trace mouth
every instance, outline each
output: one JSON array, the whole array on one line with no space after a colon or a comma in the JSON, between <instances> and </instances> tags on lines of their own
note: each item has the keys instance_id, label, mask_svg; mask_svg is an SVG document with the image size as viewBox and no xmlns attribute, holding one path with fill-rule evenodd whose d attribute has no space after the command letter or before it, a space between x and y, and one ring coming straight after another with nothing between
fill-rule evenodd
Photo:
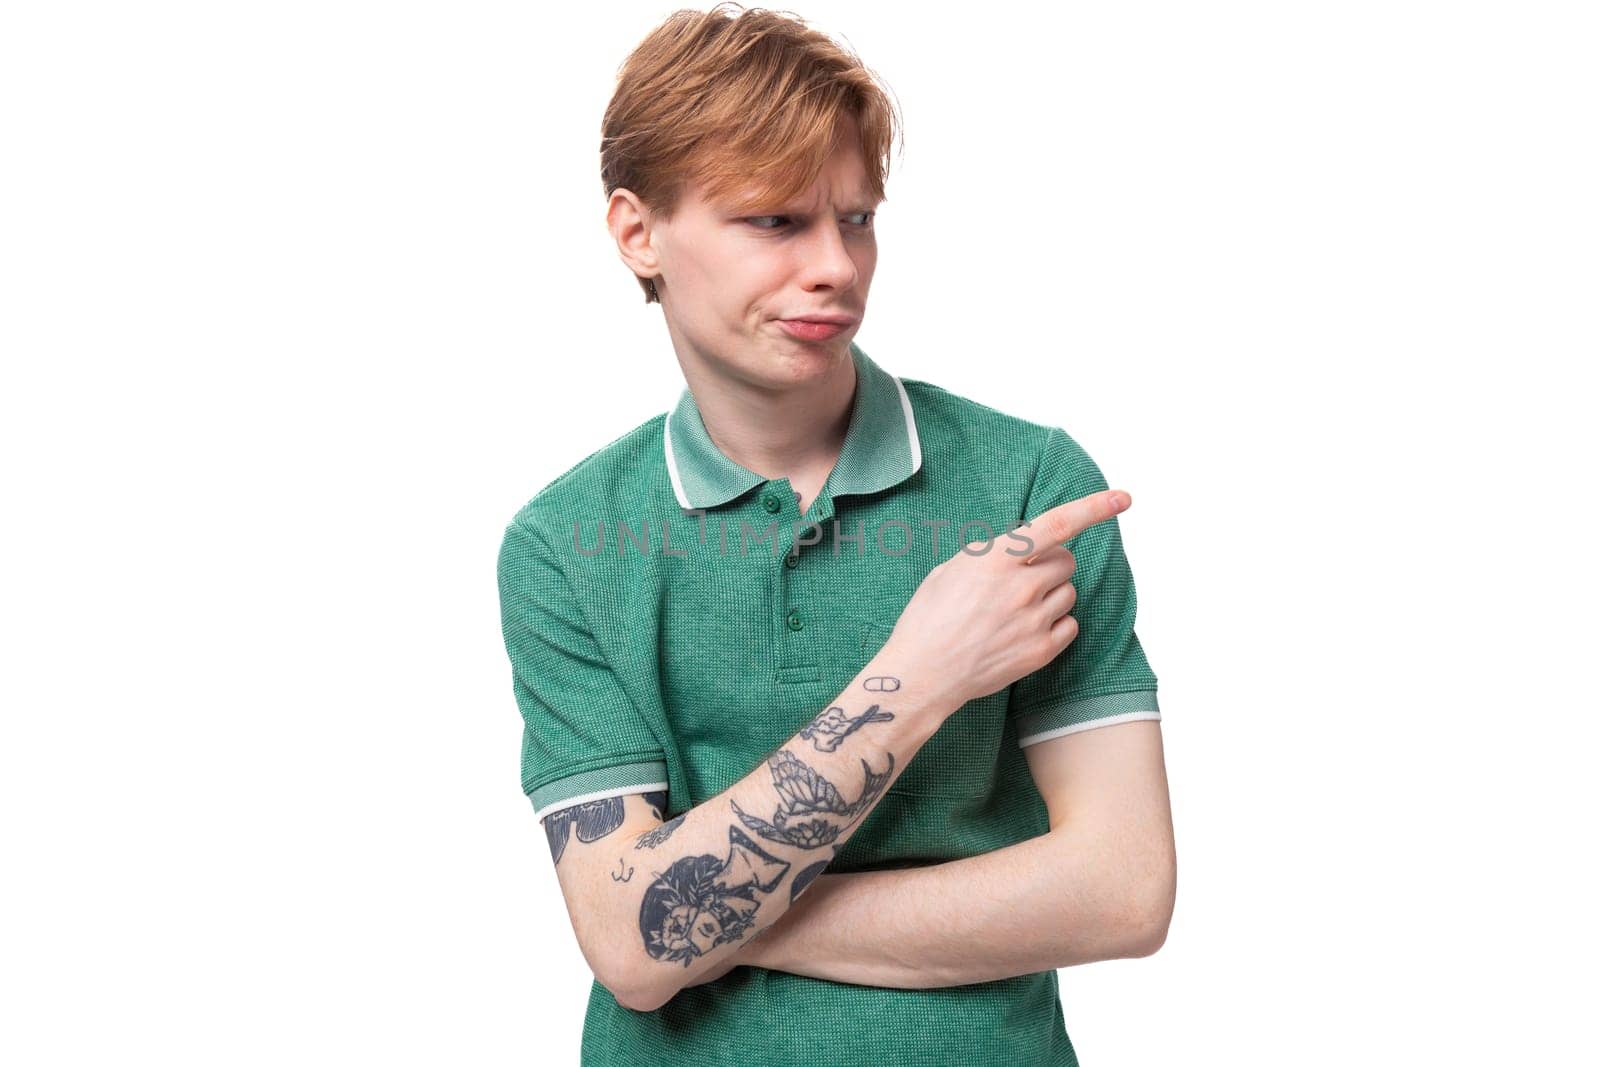
<instances>
[{"instance_id":1,"label":"mouth","mask_svg":"<svg viewBox=\"0 0 1600 1067\"><path fill-rule=\"evenodd\" d=\"M854 316L830 313L829 314L809 315L787 318L780 320L787 322L799 322L846 326L852 325L858 321Z\"/></svg>"},{"instance_id":2,"label":"mouth","mask_svg":"<svg viewBox=\"0 0 1600 1067\"><path fill-rule=\"evenodd\" d=\"M830 317L823 319L779 319L779 324L790 336L807 341L816 341L827 340L849 329L857 321L844 317Z\"/></svg>"}]
</instances>

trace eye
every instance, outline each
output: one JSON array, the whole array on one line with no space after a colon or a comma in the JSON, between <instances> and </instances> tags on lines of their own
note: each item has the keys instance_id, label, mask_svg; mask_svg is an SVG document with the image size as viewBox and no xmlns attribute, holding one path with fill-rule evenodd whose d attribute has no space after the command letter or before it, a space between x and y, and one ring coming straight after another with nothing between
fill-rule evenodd
<instances>
[{"instance_id":1,"label":"eye","mask_svg":"<svg viewBox=\"0 0 1600 1067\"><path fill-rule=\"evenodd\" d=\"M791 217L784 215L751 216L743 220L759 229L775 230L781 228L781 224L791 222ZM869 226L875 215L875 211L863 211L846 217L861 220L852 224L863 228ZM762 225L767 222L774 222L774 225Z\"/></svg>"}]
</instances>

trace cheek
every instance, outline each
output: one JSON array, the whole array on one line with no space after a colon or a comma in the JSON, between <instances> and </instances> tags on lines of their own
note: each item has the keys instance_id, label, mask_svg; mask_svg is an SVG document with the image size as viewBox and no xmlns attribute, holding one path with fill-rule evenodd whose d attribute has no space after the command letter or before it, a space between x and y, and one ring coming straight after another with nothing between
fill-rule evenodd
<instances>
[{"instance_id":1,"label":"cheek","mask_svg":"<svg viewBox=\"0 0 1600 1067\"><path fill-rule=\"evenodd\" d=\"M858 268L863 284L869 282L875 271L878 254L875 242L870 242L856 258Z\"/></svg>"},{"instance_id":2,"label":"cheek","mask_svg":"<svg viewBox=\"0 0 1600 1067\"><path fill-rule=\"evenodd\" d=\"M735 244L718 250L715 255L704 258L695 264L694 279L697 292L708 303L723 307L747 304L775 290L785 276L788 269L782 258L755 248Z\"/></svg>"}]
</instances>

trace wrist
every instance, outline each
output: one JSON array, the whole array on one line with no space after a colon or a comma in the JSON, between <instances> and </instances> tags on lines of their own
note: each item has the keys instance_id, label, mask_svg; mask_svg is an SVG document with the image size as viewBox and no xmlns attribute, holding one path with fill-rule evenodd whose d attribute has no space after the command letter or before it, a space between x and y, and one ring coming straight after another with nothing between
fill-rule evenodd
<instances>
[{"instance_id":1,"label":"wrist","mask_svg":"<svg viewBox=\"0 0 1600 1067\"><path fill-rule=\"evenodd\" d=\"M868 689L883 692L897 703L919 706L940 724L972 698L960 690L959 680L950 678L947 672L925 662L904 636L895 633L885 644L878 653L863 669L858 678ZM891 677L894 682L866 684L870 678Z\"/></svg>"},{"instance_id":2,"label":"wrist","mask_svg":"<svg viewBox=\"0 0 1600 1067\"><path fill-rule=\"evenodd\" d=\"M765 928L746 944L740 954L739 964L781 971L779 945L782 934L783 921L781 917L779 921Z\"/></svg>"}]
</instances>

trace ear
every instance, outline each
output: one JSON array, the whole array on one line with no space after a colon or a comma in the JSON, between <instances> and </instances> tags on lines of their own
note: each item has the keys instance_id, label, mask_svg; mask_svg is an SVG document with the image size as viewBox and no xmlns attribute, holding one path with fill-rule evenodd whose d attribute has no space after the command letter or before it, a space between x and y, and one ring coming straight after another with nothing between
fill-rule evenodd
<instances>
[{"instance_id":1,"label":"ear","mask_svg":"<svg viewBox=\"0 0 1600 1067\"><path fill-rule=\"evenodd\" d=\"M649 210L631 191L619 187L613 191L608 202L606 217L607 226L617 245L620 258L635 275L646 278L654 277L660 270L659 258L652 240L652 220Z\"/></svg>"}]
</instances>

